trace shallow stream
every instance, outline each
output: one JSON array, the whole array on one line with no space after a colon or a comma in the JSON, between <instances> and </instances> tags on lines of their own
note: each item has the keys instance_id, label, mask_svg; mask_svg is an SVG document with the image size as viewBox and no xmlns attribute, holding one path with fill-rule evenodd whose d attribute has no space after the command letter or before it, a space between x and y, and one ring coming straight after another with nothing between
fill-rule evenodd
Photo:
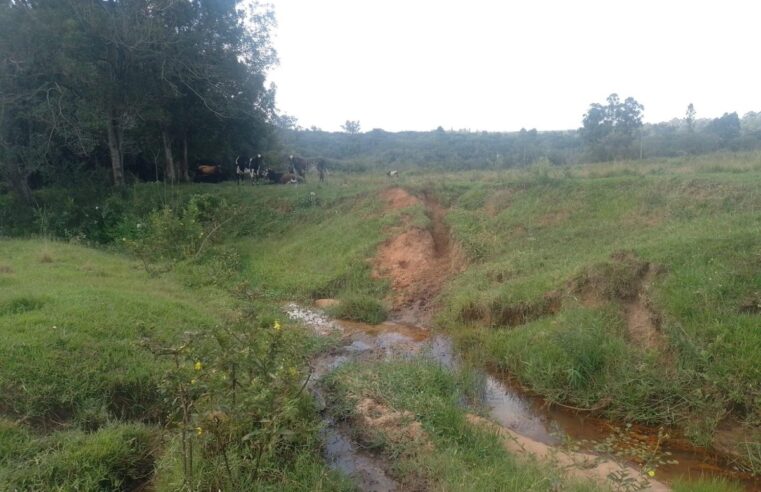
<instances>
[{"instance_id":1,"label":"shallow stream","mask_svg":"<svg viewBox=\"0 0 761 492\"><path fill-rule=\"evenodd\" d=\"M461 363L454 350L451 339L441 334L432 334L430 330L414 326L389 322L376 325L330 319L318 311L290 304L285 309L290 318L303 322L321 335L338 332L343 342L336 350L319 355L312 363L312 378L308 387L320 406L324 406L324 399L318 382L324 375L348 361L420 356L429 357L449 369L455 370ZM569 439L591 452L594 445L611 436L619 426L587 414L548 404L540 397L531 394L501 375L483 372L478 375L484 381L481 404L485 407L491 420L529 439L553 446L559 446ZM349 432L326 416L324 434L326 459L331 466L349 475L363 491L380 492L398 490L398 484L385 473L382 462L372 454L364 451L351 438ZM703 448L692 446L684 439L666 439L660 444L662 452L672 453L668 458L679 463L662 465L657 470L658 480L669 482L676 478L725 477L743 483L748 491L761 491L761 481L735 471L728 460ZM640 426L633 426L625 431L627 438L651 447L656 445L659 430ZM637 465L633 459L630 464Z\"/></svg>"}]
</instances>

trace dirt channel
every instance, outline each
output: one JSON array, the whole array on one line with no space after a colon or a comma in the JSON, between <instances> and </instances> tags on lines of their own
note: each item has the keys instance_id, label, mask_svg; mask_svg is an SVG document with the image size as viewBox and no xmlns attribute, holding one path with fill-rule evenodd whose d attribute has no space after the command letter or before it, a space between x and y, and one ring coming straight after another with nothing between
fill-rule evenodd
<instances>
[{"instance_id":1,"label":"dirt channel","mask_svg":"<svg viewBox=\"0 0 761 492\"><path fill-rule=\"evenodd\" d=\"M391 280L393 291L393 321L374 326L330 319L319 309L290 304L284 309L290 318L302 322L320 335L338 336L341 340L339 347L314 359L308 387L324 415L325 456L329 464L352 478L360 490L375 492L403 490L403 486L391 476L392 465L382 457L367 451L351 436L373 428L384 433L388 439L417 442L425 450L432 446L421 425L412 414L391 409L371 399L360 400L354 413L360 417L351 425L333 421L319 382L323 376L346 362L416 357L429 357L453 371L462 363L453 351L451 340L442 335L433 335L425 325L430 318L436 297L448 277L461 270L464 264L462 256L449 239L449 231L444 222L445 210L429 195L418 198L399 188L392 188L382 195L389 210L400 210L419 205L423 206L430 221L428 229L413 225L410 217L403 218L403 225L380 248L374 264L375 275ZM640 482L644 490L670 490L666 483L651 478L634 462L620 462L593 452L567 449L562 445L568 438L589 444L606 439L614 430L610 423L557 407L550 407L540 398L527 393L507 379L483 372L482 403L489 419L471 413L468 418L471 424L493 430L503 441L505 448L517 455L549 462L564 469L568 476L586 478L610 485L610 474L630 477ZM658 478L713 476L736 478L716 456L678 441L659 442L660 452L669 452L679 463L658 468ZM623 305L632 338L645 345L657 345L660 341L653 315L646 303L647 289L658 271L649 264L638 279L636 291ZM655 429L634 428L628 435L646 445L653 445ZM755 484L745 480L749 490L757 490ZM321 301L318 305L328 305L332 302Z\"/></svg>"},{"instance_id":2,"label":"dirt channel","mask_svg":"<svg viewBox=\"0 0 761 492\"><path fill-rule=\"evenodd\" d=\"M425 324L429 321L435 299L448 277L464 268L464 256L459 248L451 243L449 229L444 220L446 211L432 195L427 193L419 198L400 188L391 188L381 194L387 212L401 211L402 215L402 226L387 240L379 248L373 266L373 275L377 278L384 278L390 280L393 292L392 303L394 318L408 323ZM404 212L417 206L422 206L430 223L429 227L421 227L413 224L411 215Z\"/></svg>"}]
</instances>

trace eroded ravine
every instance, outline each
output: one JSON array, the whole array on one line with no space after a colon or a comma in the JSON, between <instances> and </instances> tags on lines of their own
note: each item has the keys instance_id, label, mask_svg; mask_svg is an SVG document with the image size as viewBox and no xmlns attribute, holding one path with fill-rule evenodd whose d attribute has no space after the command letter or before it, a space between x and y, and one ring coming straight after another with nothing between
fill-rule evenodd
<instances>
[{"instance_id":1,"label":"eroded ravine","mask_svg":"<svg viewBox=\"0 0 761 492\"><path fill-rule=\"evenodd\" d=\"M452 246L444 220L445 210L427 195L423 202L432 225L427 231L407 225L381 247L375 265L376 274L390 279L396 296L392 299L394 321L375 326L329 319L318 310L290 304L285 310L291 318L301 321L320 335L335 334L342 340L338 348L318 356L313 362L309 388L321 408L326 407L319 381L324 375L348 361L376 360L394 357L430 357L448 369L455 370L461 363L454 352L450 338L432 333L423 323L429 318L433 302L447 277L462 268L462 261ZM562 464L570 476L605 481L608 473L619 472L649 482L648 490L669 490L664 483L646 478L635 463L619 463L591 453L592 443L601 442L613 433L614 426L608 422L548 404L540 397L531 395L509 380L494 374L483 373L482 403L490 419L469 415L472 424L489 427L502 437L507 449L516 454L528 454ZM349 429L332 420L329 411L324 411L326 461L333 467L349 475L362 491L399 491L399 484L388 475L390 465L379 456L365 451L351 439ZM658 478L668 481L679 476L693 478L709 476L727 477L742 481L749 490L759 490L758 483L733 472L729 464L706 450L691 446L683 439L660 441L660 453L668 452L679 463L658 467ZM636 427L628 431L629 436L647 446L652 446L658 430ZM402 190L384 195L390 208L399 203L404 207L421 203ZM561 445L569 438L582 444L587 451L569 451ZM636 317L636 299L626 310ZM411 247L409 240L414 237L422 241ZM424 252L432 260L426 261L419 259Z\"/></svg>"}]
</instances>

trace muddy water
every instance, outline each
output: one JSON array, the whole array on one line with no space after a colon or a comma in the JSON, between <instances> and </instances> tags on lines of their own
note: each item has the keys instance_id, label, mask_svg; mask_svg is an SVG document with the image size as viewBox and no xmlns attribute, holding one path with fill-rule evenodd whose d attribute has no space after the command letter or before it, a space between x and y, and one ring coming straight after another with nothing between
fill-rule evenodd
<instances>
[{"instance_id":1,"label":"muddy water","mask_svg":"<svg viewBox=\"0 0 761 492\"><path fill-rule=\"evenodd\" d=\"M361 323L331 320L316 311L290 305L285 309L291 318L301 320L321 334L334 333L342 337L342 345L337 350L321 355L312 362L313 376L309 386L319 405L324 406L324 399L319 388L319 381L324 375L348 361L420 356L430 357L448 369L456 369L460 362L455 353L450 339L441 335L432 335L429 330L410 325L388 322L374 326ZM540 397L529 394L508 379L495 374L483 373L482 402L494 422L523 436L548 445L561 445L567 438L588 443L587 448L611 435L616 428L608 422L556 406L549 406ZM398 490L398 485L386 473L387 466L376 456L363 451L360 446L351 440L347 433L326 416L324 433L326 461L353 478L361 490L380 492ZM748 491L761 491L761 482L735 472L726 460L703 449L692 446L683 439L670 439L661 444L661 451L673 453L669 458L677 460L679 464L659 466L657 473L660 480L670 481L676 478L724 477L742 482ZM654 447L657 439L657 430L643 427L633 427L628 436Z\"/></svg>"}]
</instances>

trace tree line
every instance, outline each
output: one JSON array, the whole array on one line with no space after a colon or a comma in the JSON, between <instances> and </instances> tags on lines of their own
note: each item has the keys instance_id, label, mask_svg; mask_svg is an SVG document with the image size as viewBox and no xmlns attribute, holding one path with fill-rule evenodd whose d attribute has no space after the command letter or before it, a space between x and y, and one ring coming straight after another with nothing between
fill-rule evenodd
<instances>
[{"instance_id":1,"label":"tree line","mask_svg":"<svg viewBox=\"0 0 761 492\"><path fill-rule=\"evenodd\" d=\"M271 122L274 117L274 87L265 87L265 71L277 60L269 39L274 20L272 12L256 3L233 0L4 0L0 5L0 173L10 189L31 202L30 179L65 180L68 175L108 168L113 185L124 186L127 171L139 178L178 182L190 180L190 156L229 156L237 152L254 153L268 147L273 137Z\"/></svg>"},{"instance_id":2,"label":"tree line","mask_svg":"<svg viewBox=\"0 0 761 492\"><path fill-rule=\"evenodd\" d=\"M716 118L699 118L695 105L689 104L683 117L656 124L643 124L644 105L632 97L622 98L612 93L603 103L592 103L582 118L581 127L577 130L547 132L524 128L517 132L487 132L464 130L445 130L441 127L429 132L387 132L378 128L359 134L360 121L348 121L342 126L343 132L326 132L314 127L308 130L302 129L292 120L281 130L284 144L307 155L318 155L335 160L332 167L342 167L349 171L371 169L375 167L413 167L454 169L507 168L545 162L554 165L615 160L702 154L721 150L740 151L761 148L761 112L750 112L740 117L735 111Z\"/></svg>"}]
</instances>

